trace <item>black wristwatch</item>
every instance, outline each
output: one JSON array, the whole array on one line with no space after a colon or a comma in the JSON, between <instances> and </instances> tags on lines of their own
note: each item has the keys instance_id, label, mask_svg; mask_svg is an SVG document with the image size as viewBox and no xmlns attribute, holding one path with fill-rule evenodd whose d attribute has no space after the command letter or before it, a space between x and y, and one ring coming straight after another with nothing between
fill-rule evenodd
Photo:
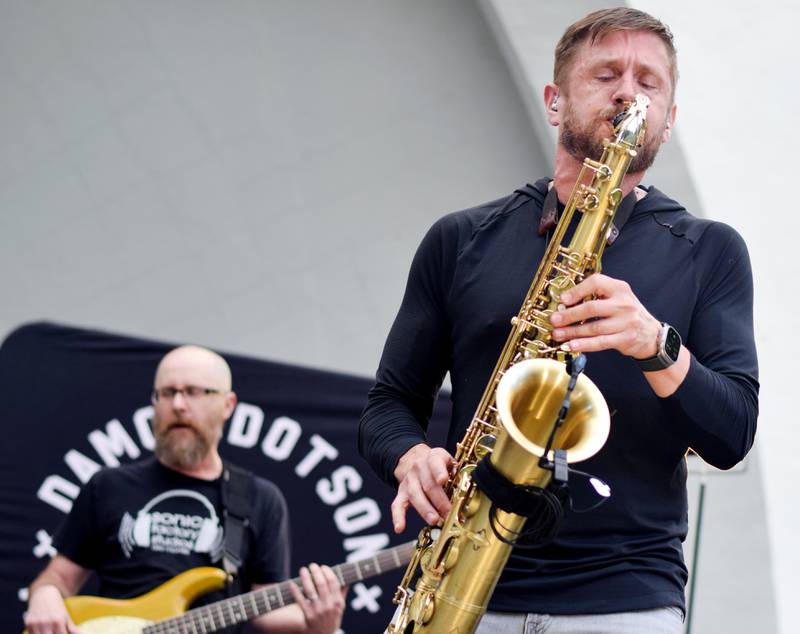
<instances>
[{"instance_id":1,"label":"black wristwatch","mask_svg":"<svg viewBox=\"0 0 800 634\"><path fill-rule=\"evenodd\" d=\"M647 372L659 371L667 368L674 364L678 359L682 343L681 335L670 325L662 322L657 342L658 350L656 355L645 359L633 359L642 371Z\"/></svg>"}]
</instances>

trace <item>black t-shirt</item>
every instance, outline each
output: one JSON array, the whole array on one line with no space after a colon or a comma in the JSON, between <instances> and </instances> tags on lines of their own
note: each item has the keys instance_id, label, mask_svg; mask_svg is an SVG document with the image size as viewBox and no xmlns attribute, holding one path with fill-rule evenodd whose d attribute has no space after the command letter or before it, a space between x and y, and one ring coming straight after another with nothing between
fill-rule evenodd
<instances>
[{"instance_id":1,"label":"black t-shirt","mask_svg":"<svg viewBox=\"0 0 800 634\"><path fill-rule=\"evenodd\" d=\"M603 273L627 282L650 314L678 329L692 357L689 372L679 389L668 398L657 398L634 361L613 350L587 354L586 374L600 389L612 413L610 437L596 456L575 466L608 482L612 495L601 507L582 515L568 511L560 533L550 545L531 551L514 550L491 600L490 610L563 614L603 613L684 604L683 588L687 577L680 544L687 534L686 451L690 446L712 465L727 469L743 458L752 444L756 428L758 383L752 319L753 286L747 250L740 236L725 224L698 219L653 187L637 204L618 238L602 257ZM510 331L510 317L517 314L545 250L546 238L537 232L548 181L544 179L511 196L441 218L427 233L413 260L403 301L386 343L360 426L359 449L378 474L393 485L396 462L409 448L423 440L434 401L446 372L451 375L453 414L447 441L451 453L469 424ZM594 499L576 499L576 507L587 507Z\"/></svg>"},{"instance_id":2,"label":"black t-shirt","mask_svg":"<svg viewBox=\"0 0 800 634\"><path fill-rule=\"evenodd\" d=\"M55 536L54 543L59 552L80 565L96 572L100 583L99 595L109 598L129 598L138 596L162 584L181 572L200 566L221 566L224 524L221 501L221 479L209 481L189 477L165 467L153 457L129 465L101 470L83 487L70 512ZM256 477L244 564L234 586L205 596L196 603L202 604L248 590L250 585L269 583L288 578L290 556L289 527L286 503L280 491L269 481Z\"/></svg>"}]
</instances>

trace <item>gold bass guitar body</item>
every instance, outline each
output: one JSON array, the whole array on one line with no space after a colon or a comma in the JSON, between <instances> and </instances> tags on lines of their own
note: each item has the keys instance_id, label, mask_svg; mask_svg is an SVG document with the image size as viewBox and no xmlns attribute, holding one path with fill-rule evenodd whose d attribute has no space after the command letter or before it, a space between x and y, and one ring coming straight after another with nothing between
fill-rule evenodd
<instances>
[{"instance_id":1,"label":"gold bass guitar body","mask_svg":"<svg viewBox=\"0 0 800 634\"><path fill-rule=\"evenodd\" d=\"M193 630L187 629L178 629L177 622L174 630L166 629L163 625L158 629L158 623L174 617L184 616L191 604L202 595L221 589L226 583L226 575L220 568L202 567L184 572L151 591L137 598L125 600L109 599L92 596L77 596L66 599L67 609L74 623L79 626L82 634L142 634L146 631L151 632L188 632ZM196 632L211 632L215 629L201 629L197 626ZM190 620L186 618L182 628L187 628ZM213 621L207 624L213 626Z\"/></svg>"},{"instance_id":2,"label":"gold bass guitar body","mask_svg":"<svg viewBox=\"0 0 800 634\"><path fill-rule=\"evenodd\" d=\"M511 552L512 545L525 529L528 516L500 509L478 483L483 459L510 485L543 491L549 487L559 459L565 464L585 460L601 449L608 435L610 418L604 398L588 377L571 371L578 359L552 340L550 315L559 306L561 294L600 269L600 259L613 225L614 216L623 196L620 184L645 134L647 97L641 95L615 118L614 138L604 140L604 151L598 162L587 158L519 313L511 319L512 329L475 414L456 451L454 474L445 487L451 502L451 510L440 528L426 527L420 533L415 551L394 599L398 607L387 634L471 634L476 629ZM581 217L568 244L564 236L576 212ZM568 412L563 417L565 396L569 398Z\"/></svg>"}]
</instances>

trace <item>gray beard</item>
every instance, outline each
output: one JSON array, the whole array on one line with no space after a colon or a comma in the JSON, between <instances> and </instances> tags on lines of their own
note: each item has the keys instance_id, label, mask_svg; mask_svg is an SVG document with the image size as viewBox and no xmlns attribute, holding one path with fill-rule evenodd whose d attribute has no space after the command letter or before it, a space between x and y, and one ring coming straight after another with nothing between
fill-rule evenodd
<instances>
[{"instance_id":1,"label":"gray beard","mask_svg":"<svg viewBox=\"0 0 800 634\"><path fill-rule=\"evenodd\" d=\"M210 448L205 438L192 429L192 438L189 442L184 441L179 443L176 435L168 431L158 434L156 438L155 454L158 460L166 465L181 469L191 469L198 465L209 452Z\"/></svg>"}]
</instances>

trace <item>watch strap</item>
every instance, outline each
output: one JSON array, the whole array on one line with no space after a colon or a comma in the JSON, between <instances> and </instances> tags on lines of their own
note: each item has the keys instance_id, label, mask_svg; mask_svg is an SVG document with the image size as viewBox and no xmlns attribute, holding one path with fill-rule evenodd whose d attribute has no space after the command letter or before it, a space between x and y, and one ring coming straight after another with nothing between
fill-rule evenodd
<instances>
[{"instance_id":1,"label":"watch strap","mask_svg":"<svg viewBox=\"0 0 800 634\"><path fill-rule=\"evenodd\" d=\"M666 323L662 322L657 342L658 350L656 355L643 359L634 359L639 368L645 372L650 372L662 370L667 368L674 364L677 360L680 346L680 336L675 329ZM676 336L677 338L678 347L674 359L667 350L668 339L671 333L673 333L672 345L674 345Z\"/></svg>"},{"instance_id":2,"label":"watch strap","mask_svg":"<svg viewBox=\"0 0 800 634\"><path fill-rule=\"evenodd\" d=\"M661 355L657 355L643 359L634 359L638 367L645 372L651 372L665 369L671 366L673 362L670 358L665 363L665 360Z\"/></svg>"}]
</instances>

